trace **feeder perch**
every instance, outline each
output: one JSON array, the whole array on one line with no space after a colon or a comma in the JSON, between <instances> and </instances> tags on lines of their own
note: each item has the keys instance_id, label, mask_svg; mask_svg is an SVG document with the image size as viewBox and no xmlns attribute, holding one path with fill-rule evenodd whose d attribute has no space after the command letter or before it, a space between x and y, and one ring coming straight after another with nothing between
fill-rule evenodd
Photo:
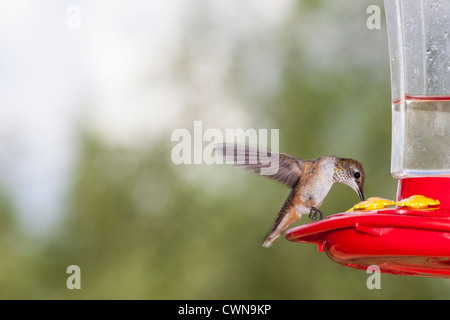
<instances>
[{"instance_id":1,"label":"feeder perch","mask_svg":"<svg viewBox=\"0 0 450 320\"><path fill-rule=\"evenodd\" d=\"M370 265L377 265L383 273L446 278L450 278L450 35L450 2L445 0L425 0L419 1L385 0L391 71L392 107L392 140L391 173L398 182L396 201L373 197L357 204L346 212L332 215L321 221L295 227L286 232L286 238L291 241L315 244L335 262L353 268L366 270Z\"/></svg>"}]
</instances>

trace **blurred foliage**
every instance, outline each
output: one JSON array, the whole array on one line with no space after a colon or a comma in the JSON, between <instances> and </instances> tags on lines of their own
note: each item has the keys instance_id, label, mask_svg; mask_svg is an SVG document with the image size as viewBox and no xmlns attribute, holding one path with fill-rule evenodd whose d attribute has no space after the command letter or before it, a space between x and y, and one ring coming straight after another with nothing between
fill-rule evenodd
<instances>
[{"instance_id":1,"label":"blurred foliage","mask_svg":"<svg viewBox=\"0 0 450 320\"><path fill-rule=\"evenodd\" d=\"M111 146L92 134L86 133L83 139L83 148L62 222L57 232L43 240L25 236L14 223L13 210L4 197L0 198L0 249L2 256L0 264L0 298L83 299L402 299L415 298L426 299L448 297L450 288L448 280L385 275L381 277L382 290L369 290L366 286L367 274L332 262L313 245L292 243L281 238L269 249L261 248L261 242L288 193L284 185L225 166L189 165L176 166L170 161L171 144L169 131L166 136L154 139L147 150ZM280 128L280 151L308 159L328 154L359 159L366 167L366 196L395 197L396 181L390 177L390 94L388 60L384 66L385 78L373 76L373 70L349 66L345 72L330 70L317 72L302 59L302 49L297 43L293 26L302 14L293 13L279 33L249 39L233 52L233 64L227 76L234 95L255 114L254 127L259 129L261 119L269 119L271 128ZM279 83L269 92L249 92L242 67L246 62L242 55L249 47L279 51L281 69ZM358 201L358 196L344 185L335 185L321 207L326 215L347 210ZM73 264L81 267L81 290L67 290L66 285L66 267ZM182 57L180 74L189 72L187 66L195 62L189 56L194 50L187 50L187 56ZM324 6L308 0L301 10L322 10ZM185 125L193 125L190 117ZM299 223L309 223L304 217Z\"/></svg>"}]
</instances>

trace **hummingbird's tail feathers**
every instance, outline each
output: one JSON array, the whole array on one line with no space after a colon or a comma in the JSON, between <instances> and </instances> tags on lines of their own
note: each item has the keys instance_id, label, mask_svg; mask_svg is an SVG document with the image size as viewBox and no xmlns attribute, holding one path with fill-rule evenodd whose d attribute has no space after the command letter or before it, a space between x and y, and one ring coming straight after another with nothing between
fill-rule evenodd
<instances>
[{"instance_id":1,"label":"hummingbird's tail feathers","mask_svg":"<svg viewBox=\"0 0 450 320\"><path fill-rule=\"evenodd\" d=\"M231 144L220 144L215 146L215 155L223 157L226 164L231 164L237 167L245 169L281 182L291 188L295 186L299 179L304 161L298 158L282 153L276 153L261 147L257 148Z\"/></svg>"},{"instance_id":2,"label":"hummingbird's tail feathers","mask_svg":"<svg viewBox=\"0 0 450 320\"><path fill-rule=\"evenodd\" d=\"M262 246L267 248L272 246L272 245L282 234L290 225L298 220L300 216L297 212L291 213L280 212L270 230L264 240ZM295 208L292 209L295 210Z\"/></svg>"},{"instance_id":3,"label":"hummingbird's tail feathers","mask_svg":"<svg viewBox=\"0 0 450 320\"><path fill-rule=\"evenodd\" d=\"M294 203L295 189L291 189L291 191L288 196L278 214L273 224L263 242L263 247L270 247L280 236L289 226L300 218L301 214L298 212Z\"/></svg>"},{"instance_id":4,"label":"hummingbird's tail feathers","mask_svg":"<svg viewBox=\"0 0 450 320\"><path fill-rule=\"evenodd\" d=\"M264 241L262 245L262 246L266 248L270 248L274 242L278 239L281 234L280 232L277 236L270 237L268 236Z\"/></svg>"}]
</instances>

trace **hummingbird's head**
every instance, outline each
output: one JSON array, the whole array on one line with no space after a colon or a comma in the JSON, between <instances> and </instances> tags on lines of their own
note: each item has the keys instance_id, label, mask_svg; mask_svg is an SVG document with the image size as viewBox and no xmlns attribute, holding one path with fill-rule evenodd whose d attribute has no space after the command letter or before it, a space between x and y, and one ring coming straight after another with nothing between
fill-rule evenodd
<instances>
[{"instance_id":1,"label":"hummingbird's head","mask_svg":"<svg viewBox=\"0 0 450 320\"><path fill-rule=\"evenodd\" d=\"M352 188L360 197L362 202L363 200L364 202L363 187L365 179L365 174L364 169L362 165L359 161L352 159L337 158L334 170L333 181L336 182L342 183Z\"/></svg>"}]
</instances>

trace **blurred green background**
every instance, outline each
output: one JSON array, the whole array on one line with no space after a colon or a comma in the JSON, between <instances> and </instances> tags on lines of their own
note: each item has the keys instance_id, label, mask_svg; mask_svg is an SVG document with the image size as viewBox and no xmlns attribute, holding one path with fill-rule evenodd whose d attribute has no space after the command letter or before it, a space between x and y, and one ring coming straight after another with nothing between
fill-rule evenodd
<instances>
[{"instance_id":1,"label":"blurred green background","mask_svg":"<svg viewBox=\"0 0 450 320\"><path fill-rule=\"evenodd\" d=\"M317 246L289 242L282 237L269 249L262 248L261 243L289 191L284 185L225 165L173 165L170 155L174 144L170 139L173 129L185 128L192 132L194 120L203 120L203 128L231 128L280 129L280 151L307 159L328 155L356 158L364 164L366 171L365 195L395 199L397 183L390 175L391 118L389 62L385 21L382 1L282 1L276 6L266 1L237 2L192 0L183 5L185 19L178 26L177 48L167 47L168 59L162 70L145 64L139 66L138 83L143 92L152 91L155 86L166 84L160 95L173 97L178 107L170 109L163 102L144 106L158 131L132 124L126 131L136 129L139 143L122 142L91 125L88 116L78 118L79 133L70 148L78 148L73 157L73 168L70 172L67 192L54 223L38 232L31 232L22 226L17 207L5 182L0 202L0 299L21 299L436 299L449 297L450 287L448 280L381 274L381 290L370 290L366 287L367 273L336 264L317 250ZM358 202L358 195L346 186L335 184L320 209L327 215L344 211ZM81 290L68 290L66 268L73 263L81 268ZM381 29L369 30L365 24L369 16L365 11L372 3L381 7ZM95 26L88 2L79 3L84 19L79 34L80 39ZM125 36L138 42L146 33L145 24L135 23ZM97 100L87 98L77 103L95 109ZM103 16L117 18L104 2ZM139 8L144 1L115 4ZM103 121L108 130L116 130L116 124ZM74 51L85 59L82 47ZM296 225L310 222L305 216ZM149 46L149 52L163 49ZM180 1L174 1L172 6L182 6ZM104 34L119 32L113 28ZM66 18L63 5L62 20ZM157 11L149 20L159 16Z\"/></svg>"}]
</instances>

